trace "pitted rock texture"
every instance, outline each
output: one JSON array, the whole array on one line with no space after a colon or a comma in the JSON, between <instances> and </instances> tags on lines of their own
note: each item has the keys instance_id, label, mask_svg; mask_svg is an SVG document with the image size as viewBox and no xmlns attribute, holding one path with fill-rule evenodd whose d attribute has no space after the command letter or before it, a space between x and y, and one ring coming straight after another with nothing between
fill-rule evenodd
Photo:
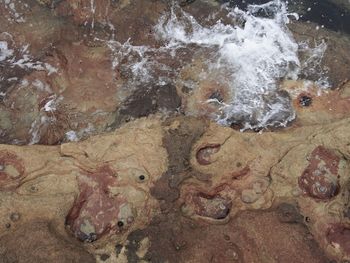
<instances>
[{"instance_id":1,"label":"pitted rock texture","mask_svg":"<svg viewBox=\"0 0 350 263\"><path fill-rule=\"evenodd\" d=\"M82 241L92 242L98 239L102 236L112 231L117 231L117 227L121 228L133 222L134 218L132 211L132 207L126 202L126 198L120 195L114 197L110 197L109 187L117 187L117 180L115 172L107 166L103 166L95 171L85 172L85 176L78 179L80 193L72 209L67 217L66 223L71 229L77 238Z\"/></svg>"},{"instance_id":2,"label":"pitted rock texture","mask_svg":"<svg viewBox=\"0 0 350 263\"><path fill-rule=\"evenodd\" d=\"M290 128L288 132L243 133L194 118L174 117L163 121L160 115L129 122L113 133L92 137L84 142L64 144L60 146L15 146L1 145L2 163L0 221L0 241L5 262L14 259L25 263L23 253L30 262L41 261L52 247L49 243L41 244L42 249L35 249L36 243L27 244L26 240L18 238L15 246L10 237L23 232L34 237L39 233L47 233L47 240L58 239L55 243L57 254L60 250L59 246L69 247L69 252L59 263L69 257L76 263L82 258L111 262L165 262L221 262L255 262L263 258L267 262L280 262L292 257L297 262L323 262L349 260L349 228L348 203L350 199L349 175L350 139L347 133L350 127L350 119L345 119L332 124L297 128ZM197 154L205 148L204 162ZM35 253L24 252L33 248ZM214 151L205 149L214 146Z\"/></svg>"},{"instance_id":3,"label":"pitted rock texture","mask_svg":"<svg viewBox=\"0 0 350 263\"><path fill-rule=\"evenodd\" d=\"M159 120L155 119L150 122L145 120L130 124L125 129L121 128L118 132L85 141L78 145L74 143L51 147L33 146L35 153L28 148L1 145L0 149L3 154L0 187L1 202L0 215L1 227L0 231L1 253L6 253L11 261L11 255L20 262L41 262L47 253L53 249L51 244L34 243L28 246L23 244L23 249L16 253L12 252L16 250L15 242L5 242L12 236L16 236L17 231L26 231L26 235L37 229L36 221L50 222L50 228L70 244L74 253L74 244L85 247L82 253L95 254L99 247L105 248L112 242L122 242L132 230L145 227L159 209L159 204L149 191L167 169L167 152L162 146L163 131ZM78 257L80 251L76 257L69 254L55 262L66 262L64 258L70 258L72 262L82 262ZM25 251L32 247L37 252L26 255L29 261L25 261ZM16 238L17 242L28 243L26 238ZM86 243L94 243L89 248ZM43 249L35 249L36 244ZM38 231L44 231L40 226Z\"/></svg>"},{"instance_id":4,"label":"pitted rock texture","mask_svg":"<svg viewBox=\"0 0 350 263\"><path fill-rule=\"evenodd\" d=\"M54 222L49 222L33 221L26 225L24 225L18 229L1 237L0 240L1 247L0 252L0 262L4 263L17 262L25 262L32 263L36 262L40 263L49 262L85 262L90 263L95 262L94 256L83 249L82 245L72 240L62 237L60 233L56 233L54 225Z\"/></svg>"},{"instance_id":5,"label":"pitted rock texture","mask_svg":"<svg viewBox=\"0 0 350 263\"><path fill-rule=\"evenodd\" d=\"M340 158L329 150L319 145L311 154L309 164L299 179L299 185L303 192L311 197L323 200L324 199L330 199L338 194L339 190L338 175L338 169Z\"/></svg>"},{"instance_id":6,"label":"pitted rock texture","mask_svg":"<svg viewBox=\"0 0 350 263\"><path fill-rule=\"evenodd\" d=\"M331 81L332 89L320 92L316 82L286 80L279 83L278 94L296 114L296 118L286 129L239 132L242 118L232 119L232 128L220 126L209 119L220 113L220 103L229 103L233 95L227 84L226 72L208 68L207 61L212 50L198 50L194 44L181 48L173 54L159 53L154 63L155 76L146 81L136 78L132 71L142 68L133 67L154 56L154 50L165 44L154 35L154 27L163 13L170 12L171 2L162 0L21 0L0 1L0 40L10 51L0 65L0 140L0 179L0 263L55 262L150 262L189 263L269 262L324 263L350 261L350 123L349 40L348 36L321 28L317 32L313 23L293 22L288 26L297 41L327 42L328 48L318 70L326 69ZM180 6L202 23L210 25L212 13L225 17L218 0L180 0ZM42 144L21 147L7 144ZM276 100L275 94L265 100ZM146 53L141 46L150 47ZM316 76L310 75L306 77L316 80ZM208 70L205 78L200 74ZM192 89L185 83L194 84ZM280 120L287 116L277 115Z\"/></svg>"}]
</instances>

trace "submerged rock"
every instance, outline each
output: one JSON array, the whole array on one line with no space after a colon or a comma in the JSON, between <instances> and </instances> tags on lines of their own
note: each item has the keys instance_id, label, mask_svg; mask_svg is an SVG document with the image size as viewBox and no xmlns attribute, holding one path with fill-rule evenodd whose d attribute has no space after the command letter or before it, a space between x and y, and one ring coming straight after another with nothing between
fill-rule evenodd
<instances>
[{"instance_id":1,"label":"submerged rock","mask_svg":"<svg viewBox=\"0 0 350 263\"><path fill-rule=\"evenodd\" d=\"M0 181L0 262L102 262L261 262L321 262L350 260L349 242L350 210L349 206L350 126L349 37L343 33L330 31L315 24L296 21L285 12L279 0L263 6L250 6L250 12L221 8L220 3L228 1L178 1L180 5L161 0L147 1L68 0L0 1L0 22L3 26L0 36L0 143ZM46 144L16 146L8 144Z\"/></svg>"}]
</instances>

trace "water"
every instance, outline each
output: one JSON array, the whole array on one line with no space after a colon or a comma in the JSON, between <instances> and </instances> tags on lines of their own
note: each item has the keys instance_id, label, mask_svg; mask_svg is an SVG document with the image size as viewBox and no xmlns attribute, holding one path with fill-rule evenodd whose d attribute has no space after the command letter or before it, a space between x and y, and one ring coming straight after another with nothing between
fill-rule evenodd
<instances>
[{"instance_id":1,"label":"water","mask_svg":"<svg viewBox=\"0 0 350 263\"><path fill-rule=\"evenodd\" d=\"M193 12L198 0L188 6L177 5L175 1L156 19L152 19L152 31L146 33L153 44L138 43L132 38L124 42L117 37L119 32L125 30L108 15L101 20L101 8L98 1L89 0L86 10L87 16L77 31L82 29L83 41L89 38L90 44L109 48L110 53L106 55L111 62L110 66L116 80L121 79L121 85L116 88L116 100L129 102L136 91L144 90L145 94L154 87L163 87L176 86L179 91L184 85L188 91L183 96L183 106L177 110L185 115L205 116L224 126L238 125L242 131L250 129L259 130L269 127L285 127L295 119L296 115L290 96L281 87L285 80L306 80L305 92L313 83L322 91L330 87L326 68L321 65L328 48L326 40L314 43L298 42L289 29L289 25L298 21L305 24L311 22L315 23L315 30L325 28L342 33L350 33L349 11L327 1L291 1L287 2L279 0L267 1L260 0L256 1L221 1L224 6L212 10L208 17ZM0 100L6 98L8 91L15 87L19 89L35 89L48 97L44 104L39 107L40 114L31 123L29 132L30 143L38 143L45 132L43 127L60 122L55 116L67 99L50 85L55 83L54 78L65 71L55 64L48 63L44 54L37 56L32 55L30 41L21 43L8 32L0 32ZM0 0L5 12L4 16L9 24L21 26L32 23L25 1ZM95 125L78 129L80 123L72 123L69 130L64 130L65 140L77 140L98 129ZM194 67L200 62L203 67L192 72L191 78L185 79L182 74L189 68ZM38 78L27 78L33 71ZM161 113L166 115L173 112L161 109ZM213 94L204 94L213 86ZM66 22L74 23L66 17ZM103 12L108 13L108 7ZM215 85L221 86L215 90ZM201 91L203 96L197 96ZM206 111L206 108L215 109Z\"/></svg>"},{"instance_id":2,"label":"water","mask_svg":"<svg viewBox=\"0 0 350 263\"><path fill-rule=\"evenodd\" d=\"M211 26L204 26L174 3L169 14L161 17L155 28L156 36L166 44L156 50L148 47L133 47L129 42L122 46L128 50L125 54L129 57L131 50L139 55L139 62L130 64L133 80L137 79L138 82L146 82L157 77L151 74L155 64L159 66L156 57L165 52L173 55L174 60L177 50L195 46L195 50L209 50L207 59L207 72L201 72L201 78L207 78L212 71L225 72L225 77L222 77L225 87L230 95L230 99L223 102L214 98L197 102L219 105L219 113L210 117L222 125L228 126L234 124L239 124L242 129L259 129L270 126L284 127L296 117L289 97L279 90L279 83L284 79L296 80L300 74L309 75L307 71L313 72L321 60L326 47L324 43L313 49L309 48L305 43L297 43L288 29L287 25L291 19L299 19L298 14L288 12L286 4L277 0L259 5L247 5L244 10L237 7L227 7L227 18L230 23L224 23L219 19ZM303 65L300 61L298 55L300 51L308 52L309 59ZM324 87L328 85L327 81L322 71L319 81ZM190 89L196 89L196 85L190 85ZM118 65L118 61L114 60L114 66ZM144 55L151 51L151 56Z\"/></svg>"},{"instance_id":3,"label":"water","mask_svg":"<svg viewBox=\"0 0 350 263\"><path fill-rule=\"evenodd\" d=\"M329 29L335 31L350 33L350 11L328 0L317 0L319 1L311 0L288 0L288 5L289 9L298 12L301 20L306 22L308 21L316 23ZM247 10L247 7L252 4L260 5L269 2L269 0L246 0L242 1L234 0L223 0L222 3L229 3L230 6L234 7L238 7L243 10ZM266 13L262 13L259 15L269 15Z\"/></svg>"}]
</instances>

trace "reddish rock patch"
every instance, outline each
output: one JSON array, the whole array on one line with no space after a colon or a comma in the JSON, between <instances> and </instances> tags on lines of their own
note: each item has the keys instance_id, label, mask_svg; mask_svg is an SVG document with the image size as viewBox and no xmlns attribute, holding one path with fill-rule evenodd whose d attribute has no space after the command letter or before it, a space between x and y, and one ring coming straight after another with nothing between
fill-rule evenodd
<instances>
[{"instance_id":1,"label":"reddish rock patch","mask_svg":"<svg viewBox=\"0 0 350 263\"><path fill-rule=\"evenodd\" d=\"M199 164L203 165L207 165L211 164L211 156L219 151L221 147L221 145L217 144L211 144L201 148L197 151L196 158Z\"/></svg>"},{"instance_id":2,"label":"reddish rock patch","mask_svg":"<svg viewBox=\"0 0 350 263\"><path fill-rule=\"evenodd\" d=\"M327 240L334 246L339 246L349 257L350 253L350 228L342 225L334 225L329 228L327 235Z\"/></svg>"},{"instance_id":3,"label":"reddish rock patch","mask_svg":"<svg viewBox=\"0 0 350 263\"><path fill-rule=\"evenodd\" d=\"M323 200L328 200L337 195L339 191L338 174L338 169L340 158L334 153L330 150L325 148L322 146L318 146L311 154L309 164L302 174L298 181L300 187L306 195L316 199Z\"/></svg>"},{"instance_id":4,"label":"reddish rock patch","mask_svg":"<svg viewBox=\"0 0 350 263\"><path fill-rule=\"evenodd\" d=\"M206 218L210 218L216 220L221 220L226 218L229 214L230 210L232 206L232 201L217 195L212 196L201 193L197 193L195 194L189 195L186 201L186 205L192 208L197 215Z\"/></svg>"},{"instance_id":5,"label":"reddish rock patch","mask_svg":"<svg viewBox=\"0 0 350 263\"><path fill-rule=\"evenodd\" d=\"M0 154L0 189L3 190L12 190L19 186L21 180L25 175L25 168L23 162L18 158L16 154L11 153L7 151L1 151Z\"/></svg>"},{"instance_id":6,"label":"reddish rock patch","mask_svg":"<svg viewBox=\"0 0 350 263\"><path fill-rule=\"evenodd\" d=\"M133 217L122 218L121 213L122 207L129 209L129 205L124 197L120 195L114 197L110 192L109 187L117 185L117 179L114 175L114 171L107 166L105 166L94 172L88 172L78 178L80 193L66 219L66 223L77 238L82 241L92 242L109 233L112 231L119 231L124 228L129 224L133 222Z\"/></svg>"},{"instance_id":7,"label":"reddish rock patch","mask_svg":"<svg viewBox=\"0 0 350 263\"><path fill-rule=\"evenodd\" d=\"M232 175L232 179L237 179L237 180L241 179L250 174L251 171L249 166L247 166L245 167L241 170L237 172L233 172ZM239 167L242 165L239 163L237 163L237 167Z\"/></svg>"}]
</instances>

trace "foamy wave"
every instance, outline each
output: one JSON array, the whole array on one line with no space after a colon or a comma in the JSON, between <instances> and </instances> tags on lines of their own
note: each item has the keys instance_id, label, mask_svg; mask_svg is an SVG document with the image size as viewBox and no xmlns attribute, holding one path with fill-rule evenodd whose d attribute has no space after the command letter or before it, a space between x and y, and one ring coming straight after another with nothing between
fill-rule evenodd
<instances>
[{"instance_id":1,"label":"foamy wave","mask_svg":"<svg viewBox=\"0 0 350 263\"><path fill-rule=\"evenodd\" d=\"M1 39L6 39L0 41L0 62L7 67L13 68L18 67L25 70L31 70L46 71L50 75L54 73L57 73L58 69L47 63L39 61L32 56L29 51L29 43L23 46L18 48L16 48L13 40L12 35L6 32L2 32L0 35Z\"/></svg>"},{"instance_id":2,"label":"foamy wave","mask_svg":"<svg viewBox=\"0 0 350 263\"><path fill-rule=\"evenodd\" d=\"M237 8L229 11L228 16L233 24L224 24L219 20L214 26L208 27L200 25L195 18L174 6L169 16L162 17L156 28L159 37L167 41L168 48L173 48L190 44L217 48L217 57L211 58L211 67L220 68L230 73L228 85L232 95L231 101L221 107L222 114L215 119L221 124L228 125L237 121L245 128L258 128L271 125L284 126L296 116L287 97L278 96L278 81L283 78L297 79L301 67L298 55L298 45L286 26L291 15L297 19L297 15L288 13L285 4L280 1L273 1L263 5L250 5L247 13ZM255 16L260 11L270 14L269 18ZM235 25L235 21L243 21L242 25Z\"/></svg>"},{"instance_id":3,"label":"foamy wave","mask_svg":"<svg viewBox=\"0 0 350 263\"><path fill-rule=\"evenodd\" d=\"M167 53L171 60L177 59L177 51L184 48L199 50L210 50L210 52L204 52L207 62L206 69L200 73L200 79L205 80L213 71L220 72L224 75L224 83L231 97L228 101L222 102L210 100L201 103L214 103L220 106L218 114L211 117L223 125L239 124L244 129L258 129L269 126L285 126L296 117L288 94L279 90L279 82L285 79L297 79L301 72L308 76L315 72L320 72L317 68L323 56L326 47L324 43L314 49L309 48L306 44L297 43L287 26L291 18L298 19L298 15L294 13L289 13L285 3L279 0L275 0L262 5L249 5L246 12L237 8L226 8L227 16L224 24L220 19L210 26L206 26L202 24L176 4L171 8L170 12L162 16L155 27L156 37L165 44L159 48L153 48L145 46L133 46L130 41L123 44L116 41L110 41L109 46L113 51L114 57L113 68L125 67L131 73L128 77L128 87L136 87L145 83L158 81L164 76L176 76L176 69L170 68L159 62L158 58ZM327 86L327 80L321 73L317 81L324 86ZM298 56L299 52L304 52L309 59L301 63ZM194 90L196 85L191 85Z\"/></svg>"}]
</instances>

